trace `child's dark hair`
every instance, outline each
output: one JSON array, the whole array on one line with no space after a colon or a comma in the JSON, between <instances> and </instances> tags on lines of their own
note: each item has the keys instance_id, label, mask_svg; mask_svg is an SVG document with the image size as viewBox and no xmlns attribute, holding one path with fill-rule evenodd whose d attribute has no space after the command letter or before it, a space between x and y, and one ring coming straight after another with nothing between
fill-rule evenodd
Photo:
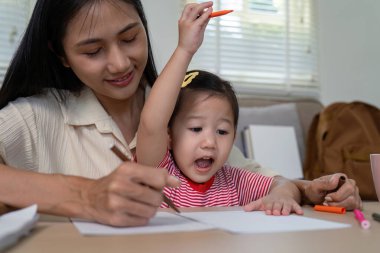
<instances>
[{"instance_id":1,"label":"child's dark hair","mask_svg":"<svg viewBox=\"0 0 380 253\"><path fill-rule=\"evenodd\" d=\"M64 37L67 32L67 25L83 7L88 7L89 10L96 10L95 6L100 5L101 0L37 0L34 10L24 35L6 73L0 92L0 109L19 97L23 97L30 96L42 93L45 88L55 88L62 99L64 98L64 90L73 91L80 91L84 85L73 72L70 68L64 67L58 56L64 56L64 52L62 42ZM146 17L140 0L106 0L117 6L121 1L131 5L137 12L144 26L148 40L148 61L144 70L143 79L148 85L152 86L157 76L149 36Z\"/></svg>"},{"instance_id":2,"label":"child's dark hair","mask_svg":"<svg viewBox=\"0 0 380 253\"><path fill-rule=\"evenodd\" d=\"M193 73L195 77L184 87L181 90L178 97L175 108L169 123L169 127L171 126L173 121L181 107L183 103L183 98L190 92L204 92L209 94L209 96L217 96L222 97L227 99L230 105L233 112L234 120L234 126L236 130L238 120L239 112L239 107L237 99L234 90L229 82L212 73L206 71L200 70L192 70L185 73L188 75ZM199 73L195 76L196 71Z\"/></svg>"}]
</instances>

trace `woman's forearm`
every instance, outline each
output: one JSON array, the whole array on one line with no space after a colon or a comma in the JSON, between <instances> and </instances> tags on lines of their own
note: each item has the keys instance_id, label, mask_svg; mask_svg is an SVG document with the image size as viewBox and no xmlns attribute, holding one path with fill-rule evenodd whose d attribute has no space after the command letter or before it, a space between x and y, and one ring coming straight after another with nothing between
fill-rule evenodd
<instances>
[{"instance_id":1,"label":"woman's forearm","mask_svg":"<svg viewBox=\"0 0 380 253\"><path fill-rule=\"evenodd\" d=\"M93 180L79 177L59 175L60 174L45 174L20 170L9 167L5 165L0 165L0 202L8 206L19 208L25 207L32 204L37 204L39 212L56 215L75 217L88 217L90 213L86 213L86 198L84 194L87 185L90 185Z\"/></svg>"},{"instance_id":2,"label":"woman's forearm","mask_svg":"<svg viewBox=\"0 0 380 253\"><path fill-rule=\"evenodd\" d=\"M17 208L25 207L32 204L38 204L38 212L49 214L87 219L114 226L138 226L145 225L155 214L162 201L162 188L179 186L179 180L169 175L166 170L159 170L153 167L143 166L137 163L124 162L110 174L95 180L81 177L56 174L45 174L14 169L4 165L0 165L0 203Z\"/></svg>"}]
</instances>

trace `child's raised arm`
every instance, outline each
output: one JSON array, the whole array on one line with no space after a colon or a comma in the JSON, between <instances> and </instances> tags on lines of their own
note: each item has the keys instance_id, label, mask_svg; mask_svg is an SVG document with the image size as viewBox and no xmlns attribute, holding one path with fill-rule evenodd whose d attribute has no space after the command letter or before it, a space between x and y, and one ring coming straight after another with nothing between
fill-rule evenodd
<instances>
[{"instance_id":1,"label":"child's raised arm","mask_svg":"<svg viewBox=\"0 0 380 253\"><path fill-rule=\"evenodd\" d=\"M179 92L188 66L193 56L200 46L203 40L205 29L208 23L210 13L212 12L212 1L199 4L194 3L186 5L179 21L179 40L178 45L173 54L154 84L142 111L137 134L137 139L136 154L138 162L146 165L157 166L163 158L167 150L168 144L168 134L167 129L170 118L174 109Z\"/></svg>"}]
</instances>

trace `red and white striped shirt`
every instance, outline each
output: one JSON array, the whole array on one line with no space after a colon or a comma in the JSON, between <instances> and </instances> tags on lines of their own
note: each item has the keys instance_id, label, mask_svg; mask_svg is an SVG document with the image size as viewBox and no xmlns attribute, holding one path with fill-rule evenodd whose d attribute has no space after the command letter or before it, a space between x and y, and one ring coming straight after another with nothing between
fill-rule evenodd
<instances>
[{"instance_id":1,"label":"red and white striped shirt","mask_svg":"<svg viewBox=\"0 0 380 253\"><path fill-rule=\"evenodd\" d=\"M161 163L160 163L159 167L168 169L169 174L176 176L182 182L179 188L173 188L165 187L164 190L165 195L170 198L177 207L200 207L223 206L234 206L238 205L242 206L267 195L271 184L273 180L273 177L268 177L239 168L232 167L225 165L207 182L201 184L193 182L182 174L175 163L169 150ZM162 203L161 207L168 207L166 203Z\"/></svg>"}]
</instances>

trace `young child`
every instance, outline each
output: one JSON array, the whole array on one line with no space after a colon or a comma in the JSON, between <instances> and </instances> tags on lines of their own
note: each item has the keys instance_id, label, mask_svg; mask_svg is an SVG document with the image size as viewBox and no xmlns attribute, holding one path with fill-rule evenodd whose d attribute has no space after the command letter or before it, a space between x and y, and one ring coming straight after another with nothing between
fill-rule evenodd
<instances>
[{"instance_id":1,"label":"young child","mask_svg":"<svg viewBox=\"0 0 380 253\"><path fill-rule=\"evenodd\" d=\"M214 206L245 206L245 210L264 210L267 214L282 215L287 215L292 212L299 214L303 213L299 205L300 199L300 192L294 184L280 177L267 177L241 169L231 167L225 164L234 141L239 112L238 103L234 91L228 82L209 72L199 70L195 70L187 73L182 85L170 82L156 82L152 89L143 109L138 130L136 155L139 163L167 168L170 174L177 176L181 182L181 186L177 188L165 188L164 193L179 207ZM161 207L168 207L164 203Z\"/></svg>"}]
</instances>

